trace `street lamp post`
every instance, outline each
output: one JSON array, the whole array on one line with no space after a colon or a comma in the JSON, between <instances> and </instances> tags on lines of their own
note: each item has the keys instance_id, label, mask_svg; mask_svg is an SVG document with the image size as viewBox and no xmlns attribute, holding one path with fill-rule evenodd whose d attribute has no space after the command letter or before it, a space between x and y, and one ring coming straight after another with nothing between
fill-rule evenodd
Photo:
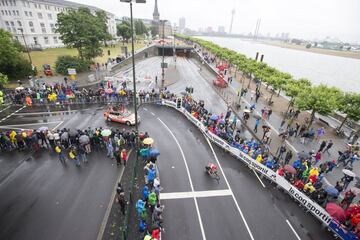
<instances>
[{"instance_id":1,"label":"street lamp post","mask_svg":"<svg viewBox=\"0 0 360 240\"><path fill-rule=\"evenodd\" d=\"M176 67L176 43L175 39L176 29L177 31L176 26L176 24L174 24L173 35L173 44L174 46L173 53L175 65L175 69Z\"/></svg>"},{"instance_id":2,"label":"street lamp post","mask_svg":"<svg viewBox=\"0 0 360 240\"><path fill-rule=\"evenodd\" d=\"M164 41L165 37L165 32L164 34L165 26L165 22L168 20L160 20L160 21L162 24L162 62L161 66L162 70L162 76L161 87L163 90L164 86L164 80L165 82L164 73L164 66L165 68L164 58L165 54L164 56L165 40Z\"/></svg>"},{"instance_id":3,"label":"street lamp post","mask_svg":"<svg viewBox=\"0 0 360 240\"><path fill-rule=\"evenodd\" d=\"M32 61L28 47L23 33L23 29L22 28L18 28L18 29L21 33L25 46L28 56L29 60L32 66Z\"/></svg>"}]
</instances>

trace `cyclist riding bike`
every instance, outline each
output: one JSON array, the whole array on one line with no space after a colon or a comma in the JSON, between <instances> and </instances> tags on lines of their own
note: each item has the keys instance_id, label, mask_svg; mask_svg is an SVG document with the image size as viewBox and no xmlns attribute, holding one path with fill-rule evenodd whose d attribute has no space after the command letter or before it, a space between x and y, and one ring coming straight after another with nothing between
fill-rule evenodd
<instances>
[{"instance_id":1,"label":"cyclist riding bike","mask_svg":"<svg viewBox=\"0 0 360 240\"><path fill-rule=\"evenodd\" d=\"M217 168L217 166L216 165L212 163L208 163L206 167L205 166L206 171L211 177L216 179L219 183L220 177L218 173Z\"/></svg>"}]
</instances>

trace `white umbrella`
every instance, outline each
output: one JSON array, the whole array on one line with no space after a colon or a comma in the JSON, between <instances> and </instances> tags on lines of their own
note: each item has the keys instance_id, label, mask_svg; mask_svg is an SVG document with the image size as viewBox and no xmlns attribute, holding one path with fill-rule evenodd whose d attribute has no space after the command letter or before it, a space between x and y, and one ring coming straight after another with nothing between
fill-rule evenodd
<instances>
[{"instance_id":1,"label":"white umbrella","mask_svg":"<svg viewBox=\"0 0 360 240\"><path fill-rule=\"evenodd\" d=\"M355 173L347 169L343 169L342 172L346 175L351 176L349 177L354 177L357 175Z\"/></svg>"},{"instance_id":2,"label":"white umbrella","mask_svg":"<svg viewBox=\"0 0 360 240\"><path fill-rule=\"evenodd\" d=\"M23 90L24 90L24 87L20 86L20 87L15 88L15 90L20 90L18 91Z\"/></svg>"},{"instance_id":3,"label":"white umbrella","mask_svg":"<svg viewBox=\"0 0 360 240\"><path fill-rule=\"evenodd\" d=\"M38 132L44 132L48 130L48 127L42 126L44 127L40 127L38 130Z\"/></svg>"},{"instance_id":4,"label":"white umbrella","mask_svg":"<svg viewBox=\"0 0 360 240\"><path fill-rule=\"evenodd\" d=\"M90 142L90 138L86 135L81 135L79 138L79 143L82 144L88 144Z\"/></svg>"},{"instance_id":5,"label":"white umbrella","mask_svg":"<svg viewBox=\"0 0 360 240\"><path fill-rule=\"evenodd\" d=\"M102 130L101 134L103 137L107 137L111 135L112 131L111 133L111 130L107 129L103 130Z\"/></svg>"}]
</instances>

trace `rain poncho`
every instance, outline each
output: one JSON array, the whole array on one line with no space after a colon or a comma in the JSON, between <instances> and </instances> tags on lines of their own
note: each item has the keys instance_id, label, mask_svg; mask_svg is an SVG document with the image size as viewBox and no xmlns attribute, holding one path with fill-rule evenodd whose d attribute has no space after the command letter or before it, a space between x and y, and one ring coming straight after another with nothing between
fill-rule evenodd
<instances>
[{"instance_id":1,"label":"rain poncho","mask_svg":"<svg viewBox=\"0 0 360 240\"><path fill-rule=\"evenodd\" d=\"M148 197L148 201L149 205L154 206L155 206L157 201L157 197L155 193L156 192L151 192Z\"/></svg>"}]
</instances>

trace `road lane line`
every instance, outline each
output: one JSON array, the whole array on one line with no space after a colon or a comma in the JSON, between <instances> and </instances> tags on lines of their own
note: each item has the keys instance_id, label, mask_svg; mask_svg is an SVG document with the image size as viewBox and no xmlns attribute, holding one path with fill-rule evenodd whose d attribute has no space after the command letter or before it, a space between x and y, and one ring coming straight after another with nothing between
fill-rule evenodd
<instances>
[{"instance_id":1,"label":"road lane line","mask_svg":"<svg viewBox=\"0 0 360 240\"><path fill-rule=\"evenodd\" d=\"M109 203L104 216L103 220L101 224L97 238L97 240L102 240L103 238L103 236L107 223L111 210L112 207L115 200L116 190L118 181L119 182L120 182L125 168L123 167L119 174L117 181L116 181L114 189L111 195ZM127 158L129 158L132 151L132 149L131 149L128 154Z\"/></svg>"},{"instance_id":2,"label":"road lane line","mask_svg":"<svg viewBox=\"0 0 360 240\"><path fill-rule=\"evenodd\" d=\"M60 123L55 126L52 130L53 131L57 129L60 125L64 123L64 121L60 121Z\"/></svg>"},{"instance_id":3,"label":"road lane line","mask_svg":"<svg viewBox=\"0 0 360 240\"><path fill-rule=\"evenodd\" d=\"M10 108L12 106L9 106L5 108L1 110L0 109L0 113Z\"/></svg>"},{"instance_id":4,"label":"road lane line","mask_svg":"<svg viewBox=\"0 0 360 240\"><path fill-rule=\"evenodd\" d=\"M151 113L150 111L151 115L155 116L155 115L152 111Z\"/></svg>"},{"instance_id":5,"label":"road lane line","mask_svg":"<svg viewBox=\"0 0 360 240\"><path fill-rule=\"evenodd\" d=\"M148 109L144 107L143 109L146 111L148 111Z\"/></svg>"},{"instance_id":6,"label":"road lane line","mask_svg":"<svg viewBox=\"0 0 360 240\"><path fill-rule=\"evenodd\" d=\"M4 121L12 116L18 112L26 107L26 105L22 107L15 111L9 115L0 120L0 123Z\"/></svg>"},{"instance_id":7,"label":"road lane line","mask_svg":"<svg viewBox=\"0 0 360 240\"><path fill-rule=\"evenodd\" d=\"M286 219L286 221L289 226L298 240L302 240L301 239L293 227L288 219Z\"/></svg>"},{"instance_id":8,"label":"road lane line","mask_svg":"<svg viewBox=\"0 0 360 240\"><path fill-rule=\"evenodd\" d=\"M54 121L52 122L35 123L23 124L5 125L0 127L10 127L14 126L18 127L21 126L25 126L40 125L53 124L61 122L62 121Z\"/></svg>"},{"instance_id":9,"label":"road lane line","mask_svg":"<svg viewBox=\"0 0 360 240\"><path fill-rule=\"evenodd\" d=\"M265 188L266 188L265 184L264 184L255 170L253 168L253 171L256 176L260 182L264 189Z\"/></svg>"},{"instance_id":10,"label":"road lane line","mask_svg":"<svg viewBox=\"0 0 360 240\"><path fill-rule=\"evenodd\" d=\"M194 192L194 189L190 174L190 173L185 156L185 155L177 139L168 126L159 118L157 118L163 125L168 131L171 135L175 141L181 153L183 160L185 164L186 170L188 176L191 189L192 192ZM204 229L202 221L201 216L198 205L197 200L195 197L193 197L197 214L200 226L202 237L203 240L206 240L206 238Z\"/></svg>"},{"instance_id":11,"label":"road lane line","mask_svg":"<svg viewBox=\"0 0 360 240\"><path fill-rule=\"evenodd\" d=\"M235 203L236 207L238 210L246 228L249 234L251 239L254 240L253 234L252 233L250 229L242 211L237 201L229 183L225 175L221 165L215 152L211 143L208 138L204 135L204 137L207 141L209 145L217 163L220 170L223 176L227 186L228 187L232 197Z\"/></svg>"},{"instance_id":12,"label":"road lane line","mask_svg":"<svg viewBox=\"0 0 360 240\"><path fill-rule=\"evenodd\" d=\"M184 192L177 192L161 193L161 200L179 199L190 198L199 198L208 197L227 196L231 196L231 192L227 189L223 190L212 190L204 191Z\"/></svg>"}]
</instances>

